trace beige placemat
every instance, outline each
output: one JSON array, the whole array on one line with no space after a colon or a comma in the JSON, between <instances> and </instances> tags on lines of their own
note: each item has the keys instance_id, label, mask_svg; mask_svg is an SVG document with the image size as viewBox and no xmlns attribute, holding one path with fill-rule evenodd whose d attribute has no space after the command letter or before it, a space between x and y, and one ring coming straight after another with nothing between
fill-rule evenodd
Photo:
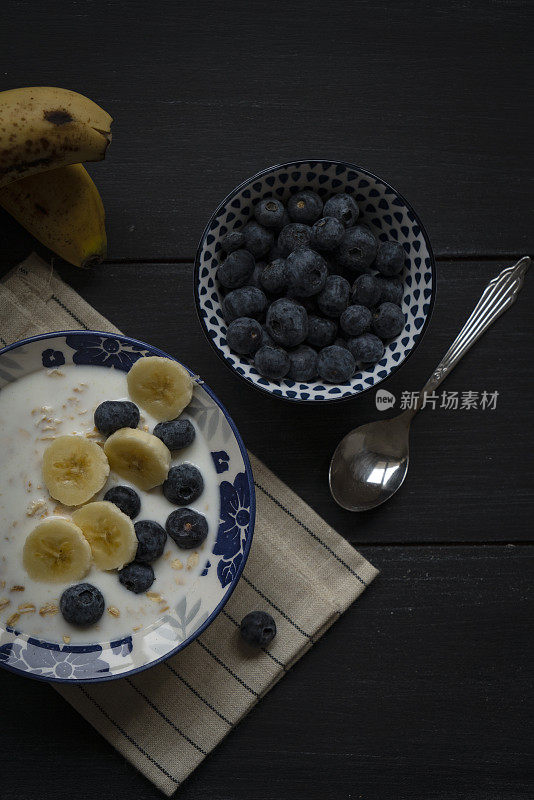
<instances>
[{"instance_id":1,"label":"beige placemat","mask_svg":"<svg viewBox=\"0 0 534 800\"><path fill-rule=\"evenodd\" d=\"M166 794L170 796L204 758L335 621L363 591L378 571L260 462L251 455L257 495L257 517L252 549L239 585L219 616L199 638L182 652L163 663L130 678L82 686L55 687L109 742ZM4 344L41 332L80 328L119 332L52 272L50 267L34 255L8 274L0 285L0 338ZM254 654L240 643L238 624L247 612L257 609L267 610L276 619L278 634L269 647Z\"/></svg>"}]
</instances>

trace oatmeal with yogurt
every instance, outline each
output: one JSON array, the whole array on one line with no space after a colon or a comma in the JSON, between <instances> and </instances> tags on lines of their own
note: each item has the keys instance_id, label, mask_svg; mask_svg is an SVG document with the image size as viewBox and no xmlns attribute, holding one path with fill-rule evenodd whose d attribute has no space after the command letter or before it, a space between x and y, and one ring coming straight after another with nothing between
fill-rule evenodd
<instances>
[{"instance_id":1,"label":"oatmeal with yogurt","mask_svg":"<svg viewBox=\"0 0 534 800\"><path fill-rule=\"evenodd\" d=\"M208 445L187 410L194 384L186 370L169 358L148 357L137 360L128 374L99 366L69 366L32 373L4 387L0 393L0 437L3 444L3 465L0 475L0 622L33 637L72 644L114 639L154 625L182 597L204 568L216 534L219 517L218 484Z\"/></svg>"}]
</instances>

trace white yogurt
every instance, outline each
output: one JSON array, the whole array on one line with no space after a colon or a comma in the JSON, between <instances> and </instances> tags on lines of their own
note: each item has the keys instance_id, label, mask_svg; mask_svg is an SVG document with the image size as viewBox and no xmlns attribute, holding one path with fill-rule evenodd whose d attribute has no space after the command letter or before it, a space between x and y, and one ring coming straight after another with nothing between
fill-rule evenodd
<instances>
[{"instance_id":1,"label":"white yogurt","mask_svg":"<svg viewBox=\"0 0 534 800\"><path fill-rule=\"evenodd\" d=\"M93 565L84 580L98 587L104 596L106 611L99 622L87 629L81 630L67 623L60 612L42 615L38 612L47 602L58 606L62 591L70 584L49 584L31 580L23 569L22 552L26 537L43 518L56 515L69 517L72 509L61 506L50 497L43 480L41 466L43 452L54 437L67 434L85 434L96 440L104 440L94 429L93 412L102 401L128 399L126 374L118 370L95 366L67 366L56 370L40 371L13 382L0 391L0 437L2 466L0 472L0 620L3 625L26 604L34 604L36 611L22 614L12 626L28 635L54 642L88 643L118 639L136 630L152 626L165 613L168 606L175 606L204 567L215 540L219 517L219 498L216 474L207 443L193 420L196 431L195 442L172 459L172 465L187 462L195 464L203 475L205 487L201 497L190 506L205 516L209 526L208 538L198 550L181 551L168 537L163 556L152 564L156 578L149 591L162 599L131 593L120 584L116 572L104 572ZM92 499L99 500L112 485L131 485L141 497L141 511L134 521L149 519L157 521L164 527L167 517L176 507L164 498L160 486L146 493L111 472L104 489ZM156 420L141 410L140 427L152 432ZM118 610L119 615L108 612L109 608Z\"/></svg>"}]
</instances>

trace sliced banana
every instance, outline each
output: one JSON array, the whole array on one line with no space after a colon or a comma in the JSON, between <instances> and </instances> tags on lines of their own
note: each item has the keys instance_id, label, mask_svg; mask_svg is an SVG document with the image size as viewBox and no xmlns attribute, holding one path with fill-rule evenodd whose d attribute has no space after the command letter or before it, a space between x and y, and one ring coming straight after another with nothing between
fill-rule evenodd
<instances>
[{"instance_id":1,"label":"sliced banana","mask_svg":"<svg viewBox=\"0 0 534 800\"><path fill-rule=\"evenodd\" d=\"M91 564L91 549L80 528L69 520L59 517L50 517L39 524L27 537L23 549L23 565L30 578L40 581L52 583L61 583L79 580L87 574Z\"/></svg>"},{"instance_id":2,"label":"sliced banana","mask_svg":"<svg viewBox=\"0 0 534 800\"><path fill-rule=\"evenodd\" d=\"M135 558L138 544L132 520L112 503L107 501L96 501L88 504L76 510L72 516L73 520L79 527L89 546L96 566L104 570L120 569Z\"/></svg>"},{"instance_id":3,"label":"sliced banana","mask_svg":"<svg viewBox=\"0 0 534 800\"><path fill-rule=\"evenodd\" d=\"M127 378L129 394L134 401L159 421L170 420L179 416L192 399L193 387L193 381L187 370L175 361L168 358L153 356L137 359L127 374Z\"/></svg>"},{"instance_id":4,"label":"sliced banana","mask_svg":"<svg viewBox=\"0 0 534 800\"><path fill-rule=\"evenodd\" d=\"M109 474L109 465L105 454L97 443L78 435L67 435L56 438L46 449L43 456L43 475L45 483L51 496L63 504L69 506L79 505L86 502L103 487Z\"/></svg>"},{"instance_id":5,"label":"sliced banana","mask_svg":"<svg viewBox=\"0 0 534 800\"><path fill-rule=\"evenodd\" d=\"M106 441L104 448L112 470L141 489L148 490L162 484L166 478L170 467L171 455L168 449L158 437L139 429L122 428L111 435Z\"/></svg>"}]
</instances>

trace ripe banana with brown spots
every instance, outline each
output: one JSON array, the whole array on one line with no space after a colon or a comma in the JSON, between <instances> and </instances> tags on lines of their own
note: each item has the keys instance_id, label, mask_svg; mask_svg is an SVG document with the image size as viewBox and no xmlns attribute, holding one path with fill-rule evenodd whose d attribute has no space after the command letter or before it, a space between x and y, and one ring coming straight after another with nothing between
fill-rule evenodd
<instances>
[{"instance_id":1,"label":"ripe banana with brown spots","mask_svg":"<svg viewBox=\"0 0 534 800\"><path fill-rule=\"evenodd\" d=\"M82 267L91 267L101 262L106 256L106 239L104 207L98 190L82 164L73 164L21 179L0 189L0 205L7 211L37 239L71 264Z\"/></svg>"},{"instance_id":2,"label":"ripe banana with brown spots","mask_svg":"<svg viewBox=\"0 0 534 800\"><path fill-rule=\"evenodd\" d=\"M22 178L56 168L81 162L103 160L111 138L110 128L112 120L109 114L85 96L69 90L53 87L27 87L0 92L0 188Z\"/></svg>"}]
</instances>

